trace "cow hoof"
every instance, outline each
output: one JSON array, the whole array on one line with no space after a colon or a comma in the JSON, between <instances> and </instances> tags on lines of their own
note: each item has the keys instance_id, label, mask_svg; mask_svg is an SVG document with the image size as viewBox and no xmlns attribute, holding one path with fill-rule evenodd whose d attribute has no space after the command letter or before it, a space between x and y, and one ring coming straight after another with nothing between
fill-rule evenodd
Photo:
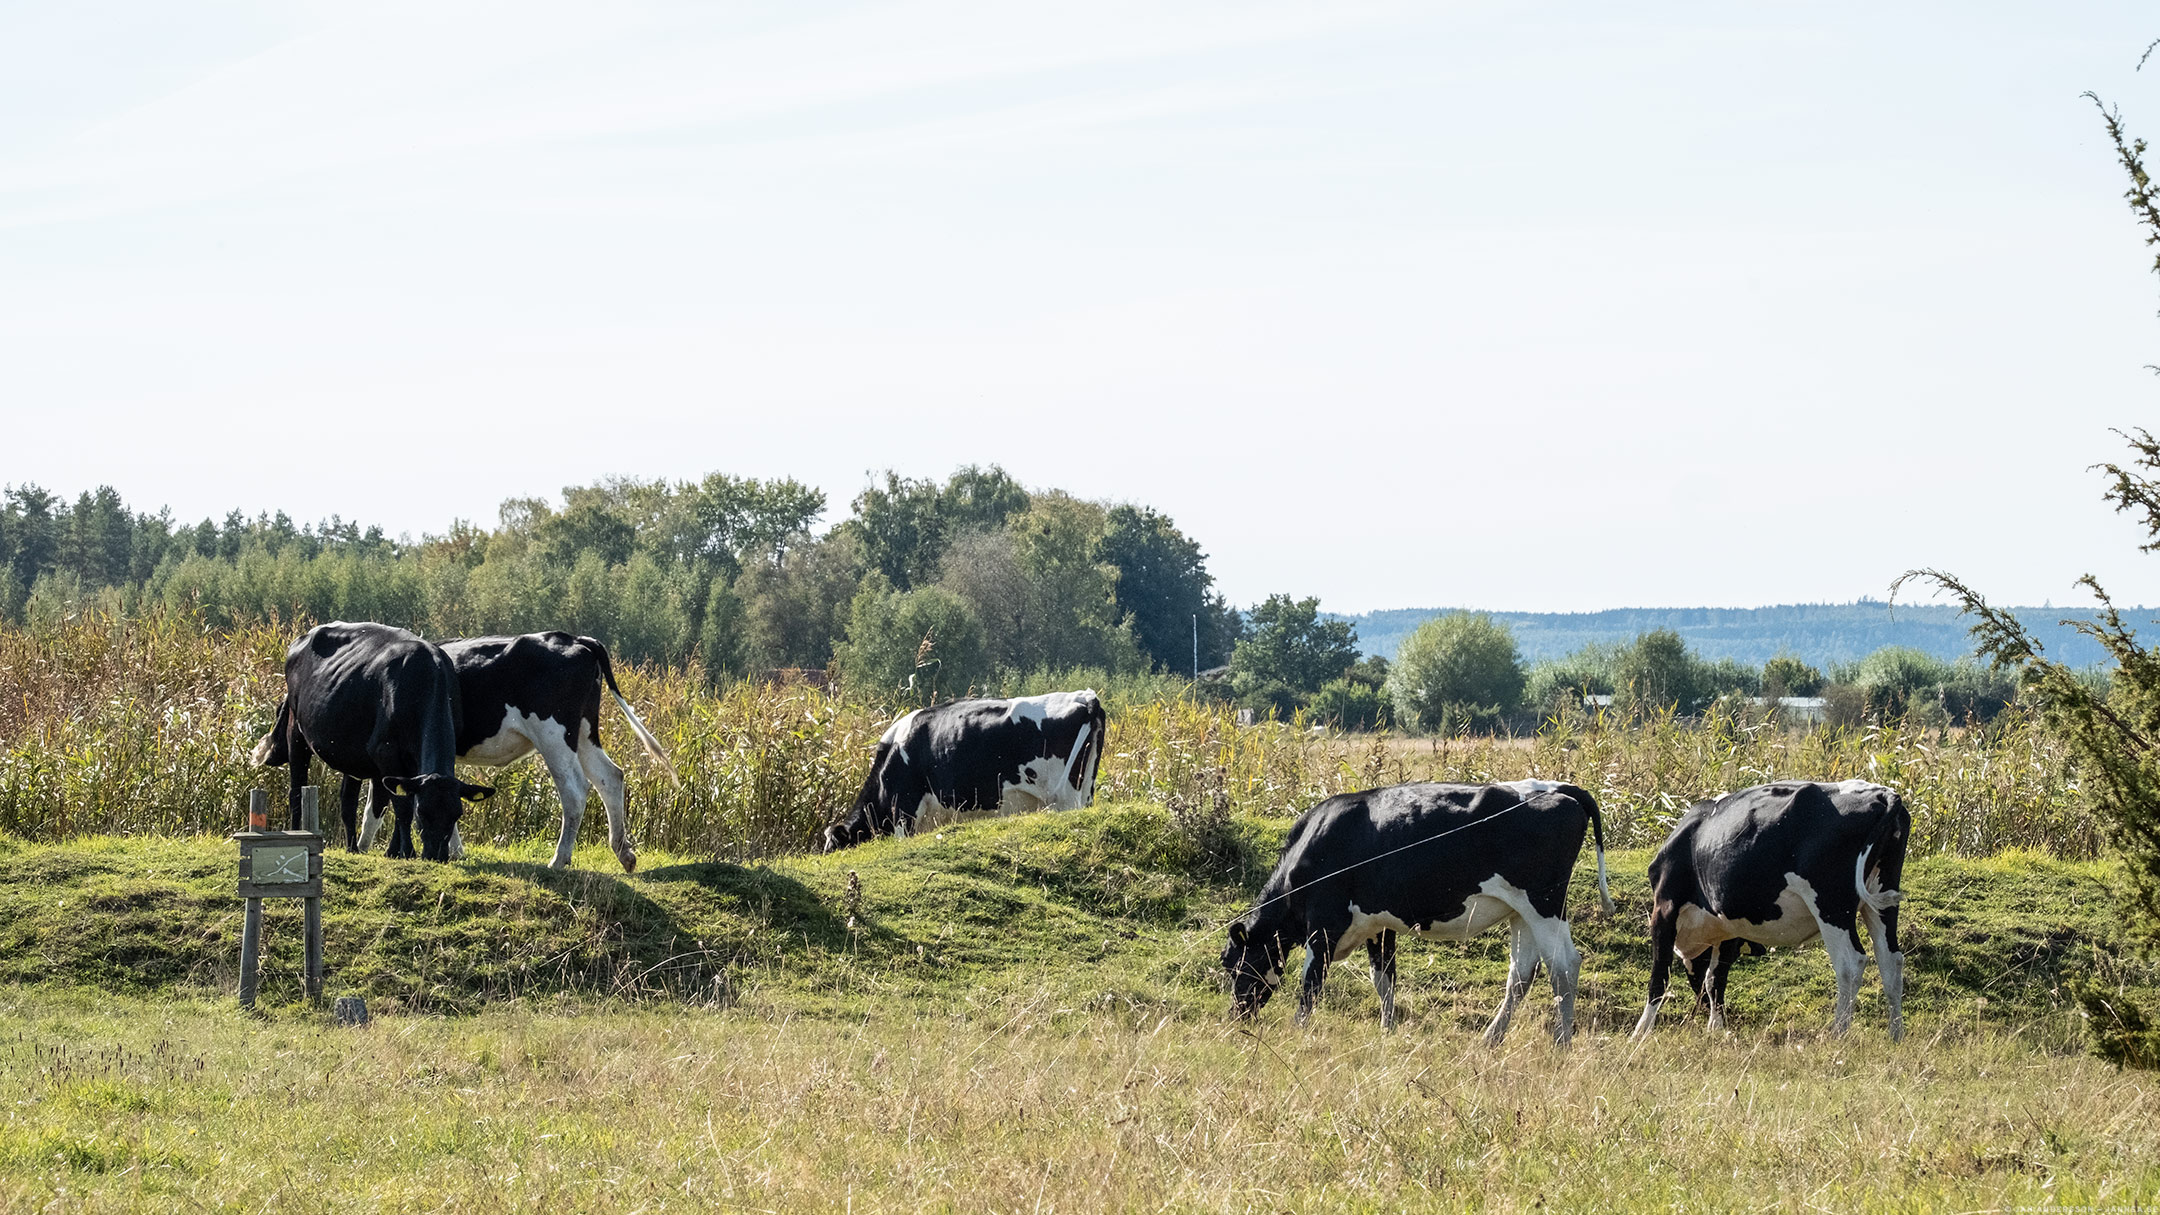
<instances>
[{"instance_id":1,"label":"cow hoof","mask_svg":"<svg viewBox=\"0 0 2160 1215\"><path fill-rule=\"evenodd\" d=\"M625 874L635 873L638 859L635 853L619 856Z\"/></svg>"}]
</instances>

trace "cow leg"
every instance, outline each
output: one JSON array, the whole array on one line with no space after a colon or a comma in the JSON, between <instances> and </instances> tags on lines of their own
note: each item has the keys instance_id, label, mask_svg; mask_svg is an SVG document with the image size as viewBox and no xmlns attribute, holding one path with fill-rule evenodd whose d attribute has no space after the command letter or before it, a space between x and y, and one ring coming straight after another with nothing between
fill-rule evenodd
<instances>
[{"instance_id":1,"label":"cow leg","mask_svg":"<svg viewBox=\"0 0 2160 1215\"><path fill-rule=\"evenodd\" d=\"M1661 906L1652 912L1651 931L1652 967L1645 1009L1632 1036L1637 1041L1645 1039L1653 1029L1668 987L1677 934L1677 909Z\"/></svg>"},{"instance_id":2,"label":"cow leg","mask_svg":"<svg viewBox=\"0 0 2160 1215\"><path fill-rule=\"evenodd\" d=\"M1396 964L1395 959L1395 933L1391 930L1387 930L1368 940L1366 947L1371 964L1374 985L1381 1004L1382 1024L1383 1030L1392 1030L1396 1025L1395 996Z\"/></svg>"},{"instance_id":3,"label":"cow leg","mask_svg":"<svg viewBox=\"0 0 2160 1215\"><path fill-rule=\"evenodd\" d=\"M1872 905L1862 904L1861 915L1868 929L1889 1013L1889 1033L1892 1041L1900 1041L1903 1035L1901 1004L1902 999L1904 955L1898 950L1896 933L1898 910L1894 905L1879 911Z\"/></svg>"},{"instance_id":4,"label":"cow leg","mask_svg":"<svg viewBox=\"0 0 2160 1215\"><path fill-rule=\"evenodd\" d=\"M392 812L392 830L387 856L400 859L414 859L417 855L412 840L412 832L415 813L414 801L410 795L393 794L391 798Z\"/></svg>"},{"instance_id":5,"label":"cow leg","mask_svg":"<svg viewBox=\"0 0 2160 1215\"><path fill-rule=\"evenodd\" d=\"M546 742L537 747L557 789L562 811L561 824L556 852L550 863L551 868L566 868L570 866L574 846L591 788L575 753L570 751L558 735L550 731Z\"/></svg>"},{"instance_id":6,"label":"cow leg","mask_svg":"<svg viewBox=\"0 0 2160 1215\"><path fill-rule=\"evenodd\" d=\"M1848 1031L1855 1009L1859 987L1865 969L1866 959L1858 935L1857 914L1855 921L1841 926L1829 921L1819 909L1815 914L1821 941L1830 958L1837 984L1837 997L1832 1026L1832 1034L1841 1036Z\"/></svg>"},{"instance_id":7,"label":"cow leg","mask_svg":"<svg viewBox=\"0 0 2160 1215\"><path fill-rule=\"evenodd\" d=\"M384 819L390 811L391 803L390 795L379 780L369 780L366 785L367 799L362 811L357 850L364 852L372 850Z\"/></svg>"},{"instance_id":8,"label":"cow leg","mask_svg":"<svg viewBox=\"0 0 2160 1215\"><path fill-rule=\"evenodd\" d=\"M1330 961L1333 942L1331 937L1323 931L1314 931L1305 942L1306 956L1301 982L1296 1022L1301 1026L1307 1024L1317 1003Z\"/></svg>"},{"instance_id":9,"label":"cow leg","mask_svg":"<svg viewBox=\"0 0 2160 1215\"><path fill-rule=\"evenodd\" d=\"M1502 1004L1484 1034L1483 1039L1488 1046L1497 1046L1502 1042L1517 1006L1527 993L1534 979L1540 959L1528 924L1518 915L1510 921L1511 935L1510 965L1504 991Z\"/></svg>"},{"instance_id":10,"label":"cow leg","mask_svg":"<svg viewBox=\"0 0 2160 1215\"><path fill-rule=\"evenodd\" d=\"M365 782L349 775L341 776L339 795L340 818L344 826L348 851L362 851L357 815L357 809L359 794Z\"/></svg>"},{"instance_id":11,"label":"cow leg","mask_svg":"<svg viewBox=\"0 0 2160 1215\"><path fill-rule=\"evenodd\" d=\"M1703 995L1708 1007L1708 1027L1713 1030L1724 1030L1725 994L1731 967L1746 947L1746 941L1734 937L1703 953L1710 960Z\"/></svg>"},{"instance_id":12,"label":"cow leg","mask_svg":"<svg viewBox=\"0 0 2160 1215\"><path fill-rule=\"evenodd\" d=\"M1705 1011L1709 1005L1711 980L1718 952L1717 946L1704 950L1693 958L1684 959L1684 964L1688 974L1690 990L1696 995L1696 1008Z\"/></svg>"},{"instance_id":13,"label":"cow leg","mask_svg":"<svg viewBox=\"0 0 2160 1215\"><path fill-rule=\"evenodd\" d=\"M1570 927L1565 919L1537 917L1526 920L1549 974L1557 1004L1557 1015L1554 1033L1555 1044L1567 1045L1572 1037L1574 1006L1579 980L1581 953L1573 943Z\"/></svg>"},{"instance_id":14,"label":"cow leg","mask_svg":"<svg viewBox=\"0 0 2160 1215\"><path fill-rule=\"evenodd\" d=\"M610 847L617 856L625 872L634 872L637 862L637 855L631 841L627 825L626 790L623 770L614 764L597 742L588 736L581 743L577 757L588 779L600 796L607 816Z\"/></svg>"}]
</instances>

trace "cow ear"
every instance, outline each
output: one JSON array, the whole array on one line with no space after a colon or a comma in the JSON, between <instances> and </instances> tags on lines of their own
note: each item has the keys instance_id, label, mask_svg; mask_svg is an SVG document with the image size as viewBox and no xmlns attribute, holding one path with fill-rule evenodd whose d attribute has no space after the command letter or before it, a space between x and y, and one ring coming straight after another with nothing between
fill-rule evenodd
<instances>
[{"instance_id":1,"label":"cow ear","mask_svg":"<svg viewBox=\"0 0 2160 1215\"><path fill-rule=\"evenodd\" d=\"M478 802L487 800L495 795L496 791L494 787L464 784L460 788L460 796L465 800Z\"/></svg>"},{"instance_id":2,"label":"cow ear","mask_svg":"<svg viewBox=\"0 0 2160 1215\"><path fill-rule=\"evenodd\" d=\"M1229 927L1229 939L1235 946L1244 947L1248 942L1248 931L1243 921L1233 921Z\"/></svg>"}]
</instances>

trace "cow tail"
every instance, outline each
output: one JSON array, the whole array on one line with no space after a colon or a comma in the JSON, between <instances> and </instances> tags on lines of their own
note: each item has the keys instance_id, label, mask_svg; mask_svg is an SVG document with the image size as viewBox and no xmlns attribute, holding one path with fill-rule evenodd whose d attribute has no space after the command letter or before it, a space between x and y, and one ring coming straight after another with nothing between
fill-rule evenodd
<instances>
[{"instance_id":1,"label":"cow tail","mask_svg":"<svg viewBox=\"0 0 2160 1215\"><path fill-rule=\"evenodd\" d=\"M1594 799L1585 792L1583 798L1592 828L1596 862L1598 891L1603 912L1609 915L1616 909L1609 891L1604 838L1601 812Z\"/></svg>"},{"instance_id":2,"label":"cow tail","mask_svg":"<svg viewBox=\"0 0 2160 1215\"><path fill-rule=\"evenodd\" d=\"M1856 893L1861 903L1880 912L1899 905L1903 896L1898 889L1871 890L1866 877L1871 858L1879 865L1890 848L1902 849L1903 841L1896 836L1902 815L1887 812L1881 816L1856 860L1855 875Z\"/></svg>"},{"instance_id":3,"label":"cow tail","mask_svg":"<svg viewBox=\"0 0 2160 1215\"><path fill-rule=\"evenodd\" d=\"M290 710L289 697L281 698L272 730L260 739L251 754L251 762L258 766L276 766L290 761L284 742L289 728Z\"/></svg>"},{"instance_id":4,"label":"cow tail","mask_svg":"<svg viewBox=\"0 0 2160 1215\"><path fill-rule=\"evenodd\" d=\"M613 674L610 656L604 644L594 638L581 636L575 640L595 655L605 685L624 714L632 730L650 757L664 769L675 784L680 785L680 778L653 735L620 691Z\"/></svg>"}]
</instances>

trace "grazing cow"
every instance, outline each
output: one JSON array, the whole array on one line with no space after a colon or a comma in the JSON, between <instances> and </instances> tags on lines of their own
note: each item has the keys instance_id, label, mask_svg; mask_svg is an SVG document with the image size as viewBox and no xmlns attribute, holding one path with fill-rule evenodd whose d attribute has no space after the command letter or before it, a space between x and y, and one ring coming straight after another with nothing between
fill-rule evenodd
<instances>
[{"instance_id":1,"label":"grazing cow","mask_svg":"<svg viewBox=\"0 0 2160 1215\"><path fill-rule=\"evenodd\" d=\"M597 789L608 817L610 844L626 872L634 871L637 858L628 834L623 773L600 746L599 721L602 688L614 697L634 733L654 760L667 767L666 755L617 687L607 649L597 640L558 631L518 636L456 639L440 643L457 671L461 707L457 737L459 762L500 768L537 750L555 785L563 811L553 868L568 867L589 793ZM387 800L379 788L370 787L365 817L356 824L361 781L347 776L340 788L340 808L350 848L363 851L373 846ZM283 762L274 745L260 757L271 764ZM462 856L462 840L452 840L452 857Z\"/></svg>"},{"instance_id":2,"label":"grazing cow","mask_svg":"<svg viewBox=\"0 0 2160 1215\"><path fill-rule=\"evenodd\" d=\"M447 862L464 800L491 797L494 789L465 783L455 775L459 680L447 654L411 632L379 624L334 622L313 628L290 647L286 664L286 691L273 732L256 749L256 761L289 764L293 826L298 829L300 795L315 755L352 782L374 781L394 799L399 816L390 847L391 856L412 857L412 826L417 819L424 859Z\"/></svg>"},{"instance_id":3,"label":"grazing cow","mask_svg":"<svg viewBox=\"0 0 2160 1215\"><path fill-rule=\"evenodd\" d=\"M598 732L602 688L613 696L633 732L652 759L673 775L664 752L617 687L607 647L595 639L555 631L517 636L455 639L440 643L456 668L463 707L456 742L461 763L500 768L537 750L555 785L563 812L553 868L568 868L589 793L598 790L607 815L610 845L626 873L634 871L638 859L628 833L623 772L602 749ZM373 796L358 838L361 850L370 847L380 821L379 802Z\"/></svg>"},{"instance_id":4,"label":"grazing cow","mask_svg":"<svg viewBox=\"0 0 2160 1215\"><path fill-rule=\"evenodd\" d=\"M1653 956L1648 1001L1634 1034L1638 1039L1651 1032L1665 995L1673 956L1686 962L1699 1001L1708 1003L1710 1028L1722 1028L1728 970L1743 949L1796 946L1819 937L1831 959L1838 989L1832 1032L1842 1034L1849 1028L1866 961L1858 933L1863 921L1873 939L1893 1040L1902 1037L1903 956L1897 945L1899 889L1910 827L1910 814L1895 791L1863 780L1840 783L1780 782L1742 790L1691 806L1651 862L1652 908L1649 922Z\"/></svg>"},{"instance_id":5,"label":"grazing cow","mask_svg":"<svg viewBox=\"0 0 2160 1215\"><path fill-rule=\"evenodd\" d=\"M1591 794L1571 784L1528 780L1490 785L1414 783L1331 797L1308 810L1292 825L1283 852L1254 909L1230 926L1222 961L1231 978L1236 1016L1252 1017L1280 985L1288 952L1299 945L1306 949L1297 1020L1309 1019L1330 963L1344 961L1360 943L1367 948L1385 1029L1394 1026L1395 934L1401 931L1466 940L1502 923L1512 926L1511 963L1503 1002L1484 1035L1488 1044L1500 1043L1541 962L1548 970L1559 1005L1555 1041L1569 1041L1580 962L1566 916L1566 893L1587 826L1595 835L1599 897L1608 913L1612 907L1606 877L1601 814Z\"/></svg>"},{"instance_id":6,"label":"grazing cow","mask_svg":"<svg viewBox=\"0 0 2160 1215\"><path fill-rule=\"evenodd\" d=\"M897 836L960 819L1046 808L1083 808L1092 802L1106 724L1106 713L1092 690L1020 698L963 700L911 712L892 723L882 735L868 776L850 813L824 831L824 850L828 852L889 833Z\"/></svg>"}]
</instances>

